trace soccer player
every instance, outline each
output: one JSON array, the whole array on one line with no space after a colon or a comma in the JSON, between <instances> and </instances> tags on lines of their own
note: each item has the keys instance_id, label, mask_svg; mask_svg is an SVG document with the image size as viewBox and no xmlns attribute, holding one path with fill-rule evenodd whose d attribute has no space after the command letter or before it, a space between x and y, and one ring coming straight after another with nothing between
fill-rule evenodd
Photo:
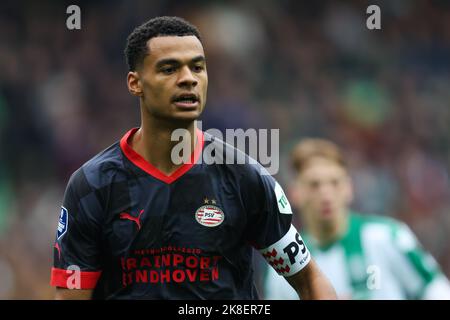
<instances>
[{"instance_id":1,"label":"soccer player","mask_svg":"<svg viewBox=\"0 0 450 320\"><path fill-rule=\"evenodd\" d=\"M352 199L352 184L342 151L331 141L319 139L304 139L292 151L292 162L297 175L292 200L294 205L298 208L306 229L302 231L305 242L322 270L329 278L337 292L339 298L346 299L446 299L450 298L449 282L440 270L436 262L420 245L410 230L405 224L390 218L363 215L350 210L349 205ZM294 299L298 298L284 280L268 269L264 281L265 299Z\"/></svg>"},{"instance_id":2,"label":"soccer player","mask_svg":"<svg viewBox=\"0 0 450 320\"><path fill-rule=\"evenodd\" d=\"M195 120L199 117L205 105L208 80L205 56L199 32L193 25L178 17L157 17L136 28L128 38L125 53L129 69L127 80L129 92L140 99L141 125L127 132L122 139L87 162L72 175L67 186L60 214L54 250L54 265L51 272L51 284L57 287L56 299L257 299L258 295L253 281L252 258L252 246L260 251L281 275L286 277L299 294L306 299L332 299L336 297L332 286L316 265L300 236L291 224L292 211L280 185L256 163L232 164L211 163L212 149L216 150L214 159L227 156L249 158L232 147L197 129ZM175 129L184 129L193 149L188 162L177 164L173 161L172 150L178 142L172 141L171 136Z\"/></svg>"}]
</instances>

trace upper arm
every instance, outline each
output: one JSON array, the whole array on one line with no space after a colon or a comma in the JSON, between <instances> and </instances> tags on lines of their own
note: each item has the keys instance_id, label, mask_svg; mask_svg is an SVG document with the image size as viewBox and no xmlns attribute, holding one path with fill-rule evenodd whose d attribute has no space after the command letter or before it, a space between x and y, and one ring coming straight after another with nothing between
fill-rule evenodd
<instances>
[{"instance_id":1,"label":"upper arm","mask_svg":"<svg viewBox=\"0 0 450 320\"><path fill-rule=\"evenodd\" d=\"M288 200L278 182L272 177L259 174L252 174L247 180L251 182L241 188L246 190L242 196L248 213L247 218L248 223L246 232L247 240L251 243L258 249L266 248L281 239L288 231L291 225L292 217L292 211Z\"/></svg>"},{"instance_id":2,"label":"upper arm","mask_svg":"<svg viewBox=\"0 0 450 320\"><path fill-rule=\"evenodd\" d=\"M55 296L55 300L88 300L92 298L92 296L93 290L89 289L72 290L72 289L61 288L57 287L56 290Z\"/></svg>"},{"instance_id":3,"label":"upper arm","mask_svg":"<svg viewBox=\"0 0 450 320\"><path fill-rule=\"evenodd\" d=\"M303 299L305 295L308 295L307 291L309 291L308 284L309 283L311 278L315 271L314 269L316 268L315 263L312 261L299 272L298 272L291 276L285 277L286 280L298 294L300 298L301 296Z\"/></svg>"},{"instance_id":4,"label":"upper arm","mask_svg":"<svg viewBox=\"0 0 450 320\"><path fill-rule=\"evenodd\" d=\"M242 197L248 201L247 206L249 209L249 225L246 233L248 241L253 244L278 274L285 276L290 276L300 271L303 267L307 265L310 259L310 254L300 235L292 224L292 211L288 200L281 186L275 179L268 175L259 175L257 181L254 181L252 191Z\"/></svg>"},{"instance_id":5,"label":"upper arm","mask_svg":"<svg viewBox=\"0 0 450 320\"><path fill-rule=\"evenodd\" d=\"M300 298L305 300L314 299L336 299L336 294L334 289L329 281L319 268L315 261L312 259L302 270L291 276L285 278L289 283L297 292Z\"/></svg>"},{"instance_id":6,"label":"upper arm","mask_svg":"<svg viewBox=\"0 0 450 320\"><path fill-rule=\"evenodd\" d=\"M63 204L59 218L56 239L53 247L54 259L53 267L51 271L51 285L62 288L90 289L94 289L99 278L102 270L101 247L101 226L99 216L101 213L101 208L95 194L90 187L82 170L78 170L71 178L66 189L64 197Z\"/></svg>"},{"instance_id":7,"label":"upper arm","mask_svg":"<svg viewBox=\"0 0 450 320\"><path fill-rule=\"evenodd\" d=\"M329 282L319 269L315 263L311 263L311 255L300 235L292 224L292 210L288 200L282 188L274 178L269 175L260 174L253 183L251 191L244 195L249 211L250 222L247 234L249 242L253 244L278 274L287 278L301 296L306 299L330 299L337 298L334 290Z\"/></svg>"}]
</instances>

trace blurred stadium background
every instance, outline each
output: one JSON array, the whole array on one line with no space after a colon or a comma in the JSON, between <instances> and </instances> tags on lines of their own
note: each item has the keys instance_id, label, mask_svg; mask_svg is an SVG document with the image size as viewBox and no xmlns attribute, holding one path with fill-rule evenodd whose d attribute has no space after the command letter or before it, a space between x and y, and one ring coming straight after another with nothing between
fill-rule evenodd
<instances>
[{"instance_id":1,"label":"blurred stadium background","mask_svg":"<svg viewBox=\"0 0 450 320\"><path fill-rule=\"evenodd\" d=\"M436 257L446 273L450 277L450 189L449 185L450 139L450 2L421 0L369 1L146 1L1 1L0 9L0 299L52 299L53 289L49 287L52 246L64 188L71 173L89 158L119 139L128 129L139 124L138 102L129 95L125 84L126 68L122 53L127 35L141 22L158 15L179 15L196 24L202 32L206 49L210 81L207 107L202 118L204 128L280 128L282 166L277 178L286 186L290 180L287 156L291 146L301 137L316 136L331 138L344 147L350 160L356 187L355 208L365 212L392 216L403 220L413 229L424 246ZM369 4L378 4L381 8L382 29L374 32L366 28L366 9ZM66 27L66 9L71 3L81 6L81 30L69 31Z\"/></svg>"}]
</instances>

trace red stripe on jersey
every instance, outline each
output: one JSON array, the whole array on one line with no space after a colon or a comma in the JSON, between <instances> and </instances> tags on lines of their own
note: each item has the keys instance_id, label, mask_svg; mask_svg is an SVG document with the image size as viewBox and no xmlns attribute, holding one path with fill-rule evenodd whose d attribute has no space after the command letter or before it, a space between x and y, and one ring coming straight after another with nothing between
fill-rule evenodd
<instances>
[{"instance_id":1,"label":"red stripe on jersey","mask_svg":"<svg viewBox=\"0 0 450 320\"><path fill-rule=\"evenodd\" d=\"M68 288L68 283L69 277L73 276L75 271L56 268L53 267L51 270L51 276L50 285L53 286L65 288ZM94 289L101 274L101 271L80 271L80 289ZM71 278L70 283L74 282Z\"/></svg>"}]
</instances>

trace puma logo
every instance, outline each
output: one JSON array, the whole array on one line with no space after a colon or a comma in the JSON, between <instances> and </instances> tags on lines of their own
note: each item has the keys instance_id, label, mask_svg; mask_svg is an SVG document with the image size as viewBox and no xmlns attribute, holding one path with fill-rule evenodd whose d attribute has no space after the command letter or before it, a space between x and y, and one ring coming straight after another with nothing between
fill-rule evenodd
<instances>
[{"instance_id":1,"label":"puma logo","mask_svg":"<svg viewBox=\"0 0 450 320\"><path fill-rule=\"evenodd\" d=\"M61 250L59 245L57 241L54 245L54 248L56 248L58 252L58 258L61 259Z\"/></svg>"},{"instance_id":2,"label":"puma logo","mask_svg":"<svg viewBox=\"0 0 450 320\"><path fill-rule=\"evenodd\" d=\"M130 220L136 223L139 231L141 228L141 223L140 219L142 214L143 214L144 210L141 210L138 216L139 217L134 217L128 213L124 212L120 214L120 219L125 219Z\"/></svg>"}]
</instances>

